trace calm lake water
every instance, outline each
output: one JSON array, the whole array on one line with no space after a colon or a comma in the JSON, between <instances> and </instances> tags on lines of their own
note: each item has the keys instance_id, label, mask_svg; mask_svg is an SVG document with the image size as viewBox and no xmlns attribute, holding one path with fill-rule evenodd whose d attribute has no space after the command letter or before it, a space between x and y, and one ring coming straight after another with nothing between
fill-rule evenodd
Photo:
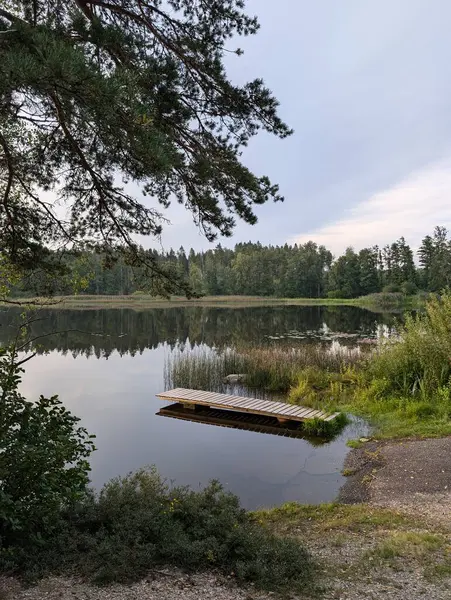
<instances>
[{"instance_id":1,"label":"calm lake water","mask_svg":"<svg viewBox=\"0 0 451 600\"><path fill-rule=\"evenodd\" d=\"M392 317L352 307L300 307L296 306L264 307L248 308L211 308L199 307L156 309L137 312L125 309L77 311L67 310L40 310L31 329L31 337L39 337L34 346L39 355L27 363L21 390L28 397L58 394L66 407L81 418L81 424L97 436L97 450L92 457L92 483L97 488L111 478L154 463L163 476L171 481L196 488L216 478L228 489L237 494L246 508L268 507L290 501L317 503L333 500L344 480L340 473L347 450L346 440L361 435L365 430L364 424L354 423L332 442L317 447L302 439L293 439L166 418L155 414L165 404L154 396L164 390L164 364L170 353L181 345L187 350L194 345L204 344L210 347L248 342L263 344L289 343L293 346L320 340L326 344L336 339L344 343L356 343L359 337L374 337L392 326ZM7 343L15 333L20 311L13 309L0 310L0 344Z\"/></svg>"}]
</instances>

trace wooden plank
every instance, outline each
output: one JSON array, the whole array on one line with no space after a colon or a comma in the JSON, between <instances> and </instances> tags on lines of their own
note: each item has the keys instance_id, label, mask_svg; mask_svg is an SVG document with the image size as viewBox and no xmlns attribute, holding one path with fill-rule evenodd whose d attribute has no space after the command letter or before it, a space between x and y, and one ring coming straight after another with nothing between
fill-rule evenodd
<instances>
[{"instance_id":1,"label":"wooden plank","mask_svg":"<svg viewBox=\"0 0 451 600\"><path fill-rule=\"evenodd\" d=\"M252 398L247 399L243 400L242 400L240 404L238 404L244 408L249 408L253 407L258 404L259 404L259 402Z\"/></svg>"},{"instance_id":2,"label":"wooden plank","mask_svg":"<svg viewBox=\"0 0 451 600\"><path fill-rule=\"evenodd\" d=\"M287 414L287 410L285 406L281 405L283 406L278 405L273 409L270 407L268 407L268 410L273 413L279 415L285 415Z\"/></svg>"},{"instance_id":3,"label":"wooden plank","mask_svg":"<svg viewBox=\"0 0 451 600\"><path fill-rule=\"evenodd\" d=\"M316 409L311 409L308 413L304 414L302 418L305 419L311 419L316 418L316 416L319 411L315 410Z\"/></svg>"},{"instance_id":4,"label":"wooden plank","mask_svg":"<svg viewBox=\"0 0 451 600\"><path fill-rule=\"evenodd\" d=\"M324 421L328 422L335 419L338 415L340 413L332 413L331 415L325 416Z\"/></svg>"},{"instance_id":5,"label":"wooden plank","mask_svg":"<svg viewBox=\"0 0 451 600\"><path fill-rule=\"evenodd\" d=\"M208 396L216 397L216 394L215 394L211 392L199 391L194 391L196 392L192 394L187 396L187 398L191 399L194 401L204 401Z\"/></svg>"},{"instance_id":6,"label":"wooden plank","mask_svg":"<svg viewBox=\"0 0 451 600\"><path fill-rule=\"evenodd\" d=\"M298 406L296 406L296 409L291 413L293 417L300 419L302 418L304 414L307 414L310 410L310 409Z\"/></svg>"},{"instance_id":7,"label":"wooden plank","mask_svg":"<svg viewBox=\"0 0 451 600\"><path fill-rule=\"evenodd\" d=\"M299 406L295 406L291 405L290 408L287 409L287 415L297 415L299 412Z\"/></svg>"},{"instance_id":8,"label":"wooden plank","mask_svg":"<svg viewBox=\"0 0 451 600\"><path fill-rule=\"evenodd\" d=\"M249 408L254 408L252 409L258 410L266 408L267 404L267 401L265 400L254 400L249 406Z\"/></svg>"}]
</instances>

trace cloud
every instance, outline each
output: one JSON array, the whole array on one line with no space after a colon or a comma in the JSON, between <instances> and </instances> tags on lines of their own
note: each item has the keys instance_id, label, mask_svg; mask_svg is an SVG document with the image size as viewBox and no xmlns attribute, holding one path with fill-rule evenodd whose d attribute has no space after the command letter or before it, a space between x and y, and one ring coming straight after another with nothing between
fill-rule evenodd
<instances>
[{"instance_id":1,"label":"cloud","mask_svg":"<svg viewBox=\"0 0 451 600\"><path fill-rule=\"evenodd\" d=\"M451 157L413 173L398 183L387 189L371 196L367 200L344 212L344 217L337 221L299 235L288 242L304 243L311 240L324 245L337 255L350 245L357 249L377 244L382 246L404 236L412 247L418 247L426 234L431 233L436 225L451 226Z\"/></svg>"}]
</instances>

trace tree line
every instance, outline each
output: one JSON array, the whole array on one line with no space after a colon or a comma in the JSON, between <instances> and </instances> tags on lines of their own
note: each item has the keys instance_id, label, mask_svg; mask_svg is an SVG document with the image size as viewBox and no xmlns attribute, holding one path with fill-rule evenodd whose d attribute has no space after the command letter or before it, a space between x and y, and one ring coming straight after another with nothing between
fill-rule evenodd
<instances>
[{"instance_id":1,"label":"tree line","mask_svg":"<svg viewBox=\"0 0 451 600\"><path fill-rule=\"evenodd\" d=\"M218 245L213 249L196 253L193 249L186 252L182 246L178 251L160 252L153 250L140 250L166 270L186 281L196 295L253 295L283 297L311 297L352 298L384 291L412 294L419 290L438 291L451 285L451 244L446 227L436 227L432 235L425 236L416 254L403 237L383 247L373 246L356 251L350 247L335 259L330 250L311 241L300 245L265 246L260 243L238 243L233 250ZM65 254L62 260L69 275L56 280L40 272L33 273L14 288L15 294L44 294L50 290L55 293L70 294L75 286L80 292L96 295L127 295L135 293L158 293L147 273L129 263L121 254L105 265L105 257L100 253L86 251Z\"/></svg>"}]
</instances>

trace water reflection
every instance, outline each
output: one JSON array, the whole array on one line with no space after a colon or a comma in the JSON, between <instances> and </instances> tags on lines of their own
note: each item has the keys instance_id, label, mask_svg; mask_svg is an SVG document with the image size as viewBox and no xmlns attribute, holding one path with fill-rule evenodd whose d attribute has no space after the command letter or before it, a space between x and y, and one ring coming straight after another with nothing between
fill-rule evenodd
<instances>
[{"instance_id":1,"label":"water reflection","mask_svg":"<svg viewBox=\"0 0 451 600\"><path fill-rule=\"evenodd\" d=\"M314 446L321 446L331 441L326 438L306 436L303 432L302 427L298 422L291 421L284 424L279 423L277 419L273 417L255 415L226 410L214 409L207 407L202 407L198 406L196 411L188 409L179 403L174 403L170 405L162 408L157 413L158 416L173 418L187 421L207 424L222 427L226 427L267 434L293 438L304 439Z\"/></svg>"},{"instance_id":2,"label":"water reflection","mask_svg":"<svg viewBox=\"0 0 451 600\"><path fill-rule=\"evenodd\" d=\"M377 313L355 307L292 306L260 307L245 308L217 308L199 307L156 309L137 311L130 309L77 310L41 309L33 318L37 319L30 325L30 336L38 339L38 352L55 350L88 356L107 357L115 350L122 355L128 353L132 356L165 343L172 347L187 340L193 345L204 344L217 347L244 343L261 344L268 343L275 339L288 340L292 343L321 338L327 341L335 336L353 341L354 336L366 338L375 336L383 328L389 330L393 327L394 319L392 315ZM0 343L6 343L15 335L22 309L5 309L0 312Z\"/></svg>"}]
</instances>

